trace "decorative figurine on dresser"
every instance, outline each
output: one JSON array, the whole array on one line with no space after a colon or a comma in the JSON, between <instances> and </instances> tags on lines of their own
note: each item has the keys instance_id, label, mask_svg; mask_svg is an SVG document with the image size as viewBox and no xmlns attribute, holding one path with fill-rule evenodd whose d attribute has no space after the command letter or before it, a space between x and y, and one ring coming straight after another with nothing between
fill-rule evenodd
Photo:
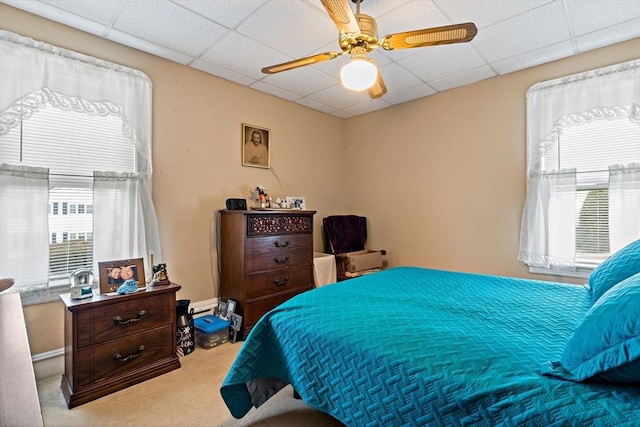
<instances>
[{"instance_id":1,"label":"decorative figurine on dresser","mask_svg":"<svg viewBox=\"0 0 640 427\"><path fill-rule=\"evenodd\" d=\"M182 286L172 283L166 286L140 288L134 293L123 295L92 294L91 298L75 299L69 293L59 296L66 307L64 322L65 366L61 387L69 409L178 368L180 363L176 350L176 293Z\"/></svg>"},{"instance_id":2,"label":"decorative figurine on dresser","mask_svg":"<svg viewBox=\"0 0 640 427\"><path fill-rule=\"evenodd\" d=\"M313 288L313 216L317 211L299 210L222 210L220 217L220 252L221 300L233 299L237 304L235 312L242 317L244 323L239 334L240 339L246 336L259 319L269 310L298 294Z\"/></svg>"}]
</instances>

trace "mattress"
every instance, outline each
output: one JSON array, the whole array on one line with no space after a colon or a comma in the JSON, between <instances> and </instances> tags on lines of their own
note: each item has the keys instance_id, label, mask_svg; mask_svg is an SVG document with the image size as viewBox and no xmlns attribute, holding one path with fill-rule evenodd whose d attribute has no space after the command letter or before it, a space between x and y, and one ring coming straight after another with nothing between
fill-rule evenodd
<instances>
[{"instance_id":1,"label":"mattress","mask_svg":"<svg viewBox=\"0 0 640 427\"><path fill-rule=\"evenodd\" d=\"M585 286L410 267L399 267L300 294L266 314L251 331L221 387L221 394L232 415L238 419L265 401L286 384L291 384L309 406L327 413L348 426L501 425L637 425L640 420L640 388L600 384L577 383L541 374L541 367L550 361L559 360L565 343L591 305L589 289Z\"/></svg>"}]
</instances>

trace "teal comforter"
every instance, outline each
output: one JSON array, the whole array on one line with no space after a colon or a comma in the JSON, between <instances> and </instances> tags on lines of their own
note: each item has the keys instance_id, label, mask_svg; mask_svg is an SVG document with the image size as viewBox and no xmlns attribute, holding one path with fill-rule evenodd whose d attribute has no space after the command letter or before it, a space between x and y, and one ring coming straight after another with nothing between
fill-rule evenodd
<instances>
[{"instance_id":1,"label":"teal comforter","mask_svg":"<svg viewBox=\"0 0 640 427\"><path fill-rule=\"evenodd\" d=\"M416 426L437 425L458 426L537 425L541 426L640 425L640 388L570 382L541 375L541 364L559 359L565 343L591 305L589 289L583 286L409 267L399 267L300 294L266 314L250 333L221 387L222 397L234 417L241 418L254 406L258 406L286 384L291 384L309 406L325 412L349 426Z\"/></svg>"}]
</instances>

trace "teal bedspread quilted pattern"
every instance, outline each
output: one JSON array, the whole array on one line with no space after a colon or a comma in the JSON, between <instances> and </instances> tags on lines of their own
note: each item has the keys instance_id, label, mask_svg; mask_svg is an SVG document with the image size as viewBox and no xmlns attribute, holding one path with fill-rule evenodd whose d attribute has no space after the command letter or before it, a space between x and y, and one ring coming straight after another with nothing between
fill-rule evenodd
<instances>
[{"instance_id":1,"label":"teal bedspread quilted pattern","mask_svg":"<svg viewBox=\"0 0 640 427\"><path fill-rule=\"evenodd\" d=\"M268 313L254 328L244 343L221 388L222 397L235 418L243 417L254 405L247 385L276 378L293 386L307 404L334 417L349 426L515 426L526 425L537 426L640 425L640 388L576 383L540 375L540 367L545 361L559 360L565 343L591 305L588 287L520 279L408 267L399 267L300 294ZM271 394L283 385L275 384Z\"/></svg>"}]
</instances>

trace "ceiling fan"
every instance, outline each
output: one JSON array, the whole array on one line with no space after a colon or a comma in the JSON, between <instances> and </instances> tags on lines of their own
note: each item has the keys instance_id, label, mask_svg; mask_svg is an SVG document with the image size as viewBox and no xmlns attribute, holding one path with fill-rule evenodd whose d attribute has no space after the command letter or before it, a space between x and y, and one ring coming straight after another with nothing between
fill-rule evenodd
<instances>
[{"instance_id":1,"label":"ceiling fan","mask_svg":"<svg viewBox=\"0 0 640 427\"><path fill-rule=\"evenodd\" d=\"M367 90L370 98L378 98L385 94L387 90L381 75L377 68L373 59L367 58L366 54L376 48L381 47L386 50L392 50L431 46L435 45L467 42L473 39L477 32L477 27L472 22L439 27L435 27L387 35L378 41L376 20L371 16L360 13L360 4L365 0L350 0L357 5L355 15L349 4L349 0L320 0L339 31L339 42L342 52L326 52L263 68L262 73L272 74L334 59L345 54L350 54L352 60L341 71L342 82L345 87L355 90Z\"/></svg>"}]
</instances>

